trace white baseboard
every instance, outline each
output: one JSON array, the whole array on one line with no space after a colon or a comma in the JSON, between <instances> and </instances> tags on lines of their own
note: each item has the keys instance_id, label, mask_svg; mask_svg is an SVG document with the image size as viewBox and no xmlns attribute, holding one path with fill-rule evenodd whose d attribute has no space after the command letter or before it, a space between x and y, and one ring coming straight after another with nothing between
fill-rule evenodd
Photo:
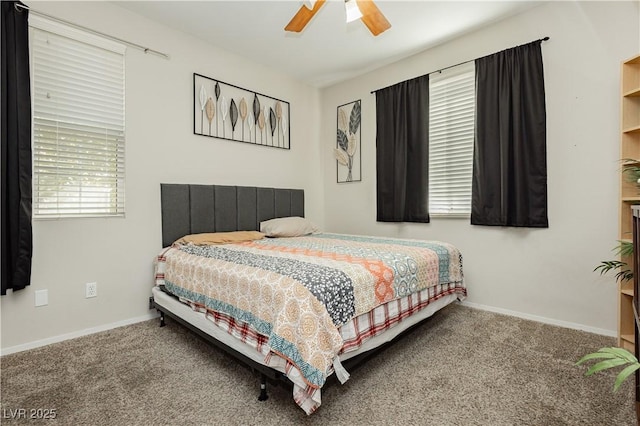
<instances>
[{"instance_id":1,"label":"white baseboard","mask_svg":"<svg viewBox=\"0 0 640 426\"><path fill-rule=\"evenodd\" d=\"M7 355L56 343L71 339L109 330L116 328L149 320L158 317L158 313L156 311L142 316L116 322L73 332L52 337L27 343L6 348L2 348L0 351L0 356Z\"/></svg>"},{"instance_id":2,"label":"white baseboard","mask_svg":"<svg viewBox=\"0 0 640 426\"><path fill-rule=\"evenodd\" d=\"M6 355L40 347L55 343L112 329L149 320L158 317L158 313L154 312L146 315L112 323L65 334L52 337L6 348L0 349L0 356ZM614 330L608 330L575 323L557 320L496 307L463 301L458 303L471 308L493 312L525 319L566 328L574 329L612 337L616 337L618 333Z\"/></svg>"},{"instance_id":3,"label":"white baseboard","mask_svg":"<svg viewBox=\"0 0 640 426\"><path fill-rule=\"evenodd\" d=\"M460 302L463 306L467 306L471 308L493 312L507 315L543 323L577 330L584 331L596 334L613 337L617 337L617 332L614 330L610 330L587 326L581 324L552 319L548 318L495 307L464 301Z\"/></svg>"}]
</instances>

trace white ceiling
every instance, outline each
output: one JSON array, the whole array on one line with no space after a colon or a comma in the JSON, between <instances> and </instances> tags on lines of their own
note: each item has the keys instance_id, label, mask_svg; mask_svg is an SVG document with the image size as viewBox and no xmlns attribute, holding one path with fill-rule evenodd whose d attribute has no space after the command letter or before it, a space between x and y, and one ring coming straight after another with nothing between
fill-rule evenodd
<instances>
[{"instance_id":1,"label":"white ceiling","mask_svg":"<svg viewBox=\"0 0 640 426\"><path fill-rule=\"evenodd\" d=\"M302 1L250 1L236 0L232 1L127 1L114 3L148 18L207 41L212 44L278 70L316 87L324 87L364 73L406 57L497 21L522 12L541 3L537 1L420 1L376 0L376 4L393 27L375 38L360 21L346 24L343 0L329 0L310 22L302 33L287 33L283 28L302 5Z\"/></svg>"}]
</instances>

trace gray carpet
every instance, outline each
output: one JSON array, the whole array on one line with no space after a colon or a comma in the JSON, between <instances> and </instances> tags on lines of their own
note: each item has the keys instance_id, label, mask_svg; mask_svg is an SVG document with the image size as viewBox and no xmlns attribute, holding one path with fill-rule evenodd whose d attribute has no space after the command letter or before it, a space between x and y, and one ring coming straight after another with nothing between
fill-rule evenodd
<instances>
[{"instance_id":1,"label":"gray carpet","mask_svg":"<svg viewBox=\"0 0 640 426\"><path fill-rule=\"evenodd\" d=\"M359 425L386 424L461 425L635 425L632 380L628 380L616 394L612 392L614 372L584 378L585 369L573 365L582 355L613 344L614 339L454 305L445 309L355 371L344 386L333 380L323 390L323 406L309 418L295 405L288 388L269 386L269 401L257 402L259 378L237 362L170 320L160 329L157 321L149 321L16 354L1 357L1 424L126 425L303 425L312 424ZM29 409L55 409L57 418L53 420L11 420L11 413L20 408Z\"/></svg>"}]
</instances>

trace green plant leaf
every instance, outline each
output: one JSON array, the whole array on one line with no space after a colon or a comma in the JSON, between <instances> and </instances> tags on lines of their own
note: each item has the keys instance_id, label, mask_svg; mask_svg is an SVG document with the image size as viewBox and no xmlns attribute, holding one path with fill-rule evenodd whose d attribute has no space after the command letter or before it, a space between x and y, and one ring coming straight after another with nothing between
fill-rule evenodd
<instances>
[{"instance_id":1,"label":"green plant leaf","mask_svg":"<svg viewBox=\"0 0 640 426\"><path fill-rule=\"evenodd\" d=\"M593 270L594 272L599 270L601 275L606 273L610 271L611 270L618 269L624 266L626 266L626 264L627 263L616 260L611 260L613 261L601 261L600 265L599 265Z\"/></svg>"},{"instance_id":2,"label":"green plant leaf","mask_svg":"<svg viewBox=\"0 0 640 426\"><path fill-rule=\"evenodd\" d=\"M587 376L591 375L595 373L603 370L608 369L622 365L627 364L627 362L623 359L617 358L612 359L608 359L597 363L590 367L585 374Z\"/></svg>"},{"instance_id":3,"label":"green plant leaf","mask_svg":"<svg viewBox=\"0 0 640 426\"><path fill-rule=\"evenodd\" d=\"M617 282L620 282L633 279L633 273L628 267L627 263L619 260L612 260L608 261L602 261L599 265L594 268L594 272L599 271L601 276L613 270L618 270L615 276ZM633 243L629 241L618 240L618 245L611 250L621 257L628 257L633 255ZM640 179L640 166L638 166L639 172L638 176ZM634 161L636 165L638 164L636 160L627 160L630 161Z\"/></svg>"},{"instance_id":4,"label":"green plant leaf","mask_svg":"<svg viewBox=\"0 0 640 426\"><path fill-rule=\"evenodd\" d=\"M640 369L640 363L636 362L628 366L621 371L618 375L614 384L614 392L618 390L622 383L633 373L637 370Z\"/></svg>"},{"instance_id":5,"label":"green plant leaf","mask_svg":"<svg viewBox=\"0 0 640 426\"><path fill-rule=\"evenodd\" d=\"M631 158L625 158L620 160L620 162L624 165L627 163L631 163L640 164L640 160L635 159Z\"/></svg>"},{"instance_id":6,"label":"green plant leaf","mask_svg":"<svg viewBox=\"0 0 640 426\"><path fill-rule=\"evenodd\" d=\"M631 270L627 269L618 272L615 277L618 282L633 280L633 274Z\"/></svg>"},{"instance_id":7,"label":"green plant leaf","mask_svg":"<svg viewBox=\"0 0 640 426\"><path fill-rule=\"evenodd\" d=\"M598 352L594 352L596 353L591 353L584 356L577 362L576 361L576 365L580 365L585 362L589 360L596 359L609 359L620 358L614 354Z\"/></svg>"},{"instance_id":8,"label":"green plant leaf","mask_svg":"<svg viewBox=\"0 0 640 426\"><path fill-rule=\"evenodd\" d=\"M626 269L628 265L624 262L616 260L610 261L601 261L601 264L595 267L593 271L599 271L601 276L613 270L620 269L620 271L616 273L615 277L617 281L633 280L633 273L630 269Z\"/></svg>"},{"instance_id":9,"label":"green plant leaf","mask_svg":"<svg viewBox=\"0 0 640 426\"><path fill-rule=\"evenodd\" d=\"M627 350L622 348L616 347L606 347L600 349L599 352L611 354L615 355L620 358L624 359L628 362L632 363L634 362L638 362L637 358L633 354Z\"/></svg>"},{"instance_id":10,"label":"green plant leaf","mask_svg":"<svg viewBox=\"0 0 640 426\"><path fill-rule=\"evenodd\" d=\"M640 162L635 159L626 158L621 160L621 173L627 177L628 181L636 183L640 175Z\"/></svg>"},{"instance_id":11,"label":"green plant leaf","mask_svg":"<svg viewBox=\"0 0 640 426\"><path fill-rule=\"evenodd\" d=\"M629 241L618 240L619 244L616 248L614 248L615 253L622 256L629 256L633 254L633 243Z\"/></svg>"}]
</instances>

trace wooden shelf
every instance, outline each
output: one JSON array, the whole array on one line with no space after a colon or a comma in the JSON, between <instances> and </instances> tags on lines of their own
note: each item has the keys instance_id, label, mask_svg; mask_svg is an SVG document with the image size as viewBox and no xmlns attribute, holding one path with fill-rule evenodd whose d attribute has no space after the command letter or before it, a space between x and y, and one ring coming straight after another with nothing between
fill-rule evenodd
<instances>
[{"instance_id":1,"label":"wooden shelf","mask_svg":"<svg viewBox=\"0 0 640 426\"><path fill-rule=\"evenodd\" d=\"M636 133L640 133L640 125L636 125L625 129L623 129L623 133L629 134Z\"/></svg>"},{"instance_id":2,"label":"wooden shelf","mask_svg":"<svg viewBox=\"0 0 640 426\"><path fill-rule=\"evenodd\" d=\"M635 89L640 88L640 54L623 62L621 68L622 71L621 92L624 96L629 93L633 93Z\"/></svg>"},{"instance_id":3,"label":"wooden shelf","mask_svg":"<svg viewBox=\"0 0 640 426\"><path fill-rule=\"evenodd\" d=\"M632 344L634 344L635 343L635 339L633 334L621 334L621 339Z\"/></svg>"},{"instance_id":4,"label":"wooden shelf","mask_svg":"<svg viewBox=\"0 0 640 426\"><path fill-rule=\"evenodd\" d=\"M632 352L632 354L635 349L635 341L634 336L630 334L628 335L624 334L626 335L620 335L619 344L620 347L626 349L631 352Z\"/></svg>"},{"instance_id":5,"label":"wooden shelf","mask_svg":"<svg viewBox=\"0 0 640 426\"><path fill-rule=\"evenodd\" d=\"M619 230L618 237L620 241L630 242L629 234L632 230L632 221L631 206L640 204L640 195L638 185L634 182L630 182L623 170L625 164L636 166L640 165L640 134L640 54L621 63L621 71L620 92L621 96L620 125L620 160L633 159L627 163L621 163L619 187L620 200L619 207ZM635 349L635 321L633 309L634 290L632 281L618 282L618 346L633 352ZM630 256L618 258L627 264L632 273L639 272L634 270L634 261Z\"/></svg>"},{"instance_id":6,"label":"wooden shelf","mask_svg":"<svg viewBox=\"0 0 640 426\"><path fill-rule=\"evenodd\" d=\"M640 87L628 91L621 96L625 97L640 97Z\"/></svg>"}]
</instances>

